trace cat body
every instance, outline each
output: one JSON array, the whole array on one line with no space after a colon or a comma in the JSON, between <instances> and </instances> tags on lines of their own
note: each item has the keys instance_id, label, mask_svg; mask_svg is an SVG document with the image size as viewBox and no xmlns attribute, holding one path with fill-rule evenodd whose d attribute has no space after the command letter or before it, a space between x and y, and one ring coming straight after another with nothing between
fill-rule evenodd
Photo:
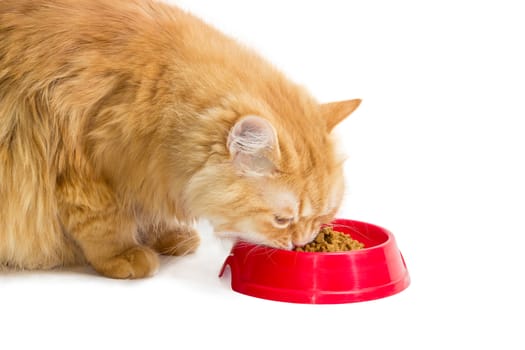
<instances>
[{"instance_id":1,"label":"cat body","mask_svg":"<svg viewBox=\"0 0 525 350\"><path fill-rule=\"evenodd\" d=\"M343 190L342 161L335 152L330 130L359 105L359 99L322 105L254 52L178 8L150 0L1 0L0 5L0 265L17 268L36 269L89 263L100 274L116 278L138 278L153 275L158 267L158 254L182 255L194 251L200 240L192 225L199 217L209 220L217 234L286 249L307 243L322 222L330 221L339 207Z\"/></svg>"}]
</instances>

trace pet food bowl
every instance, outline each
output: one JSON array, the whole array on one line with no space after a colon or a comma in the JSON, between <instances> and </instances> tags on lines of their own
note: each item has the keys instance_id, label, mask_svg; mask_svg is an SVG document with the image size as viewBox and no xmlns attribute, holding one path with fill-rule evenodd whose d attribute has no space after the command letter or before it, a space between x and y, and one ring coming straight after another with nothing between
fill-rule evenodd
<instances>
[{"instance_id":1,"label":"pet food bowl","mask_svg":"<svg viewBox=\"0 0 525 350\"><path fill-rule=\"evenodd\" d=\"M240 241L235 244L225 261L219 274L221 278L227 266L231 268L231 286L234 291L254 297L278 301L311 304L333 304L359 302L387 297L402 291L410 285L410 278L403 258L391 232L381 227L360 221L338 219L332 222L333 229L349 235L353 238L365 244L363 249L344 252L298 252L272 248Z\"/></svg>"}]
</instances>

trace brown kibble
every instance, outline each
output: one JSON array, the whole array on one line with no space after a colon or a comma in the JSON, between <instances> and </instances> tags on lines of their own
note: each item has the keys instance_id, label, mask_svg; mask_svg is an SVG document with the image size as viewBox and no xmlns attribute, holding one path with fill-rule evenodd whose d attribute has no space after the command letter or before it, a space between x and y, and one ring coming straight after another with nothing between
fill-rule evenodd
<instances>
[{"instance_id":1,"label":"brown kibble","mask_svg":"<svg viewBox=\"0 0 525 350\"><path fill-rule=\"evenodd\" d=\"M333 230L332 227L327 226L322 228L314 240L302 247L297 247L293 250L300 252L335 252L357 250L363 248L365 244L353 239L347 234Z\"/></svg>"}]
</instances>

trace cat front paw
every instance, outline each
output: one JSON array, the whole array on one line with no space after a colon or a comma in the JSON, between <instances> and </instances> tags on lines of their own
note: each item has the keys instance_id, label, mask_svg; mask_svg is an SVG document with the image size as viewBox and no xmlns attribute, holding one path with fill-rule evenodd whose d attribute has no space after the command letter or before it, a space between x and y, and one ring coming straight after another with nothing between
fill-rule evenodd
<instances>
[{"instance_id":1,"label":"cat front paw","mask_svg":"<svg viewBox=\"0 0 525 350\"><path fill-rule=\"evenodd\" d=\"M107 277L118 279L135 279L153 276L158 271L159 265L159 259L157 253L153 250L147 247L139 246L135 246L111 258L92 262L90 263L96 271Z\"/></svg>"}]
</instances>

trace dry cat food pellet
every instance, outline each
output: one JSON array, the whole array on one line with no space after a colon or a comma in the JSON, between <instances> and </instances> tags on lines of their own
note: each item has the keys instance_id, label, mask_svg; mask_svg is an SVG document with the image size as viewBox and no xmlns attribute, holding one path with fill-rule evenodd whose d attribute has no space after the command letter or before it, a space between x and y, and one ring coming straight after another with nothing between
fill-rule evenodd
<instances>
[{"instance_id":1,"label":"dry cat food pellet","mask_svg":"<svg viewBox=\"0 0 525 350\"><path fill-rule=\"evenodd\" d=\"M330 227L327 226L322 228L314 240L302 247L297 247L293 250L303 252L335 252L355 250L362 249L365 244L353 239L348 235L334 230Z\"/></svg>"}]
</instances>

